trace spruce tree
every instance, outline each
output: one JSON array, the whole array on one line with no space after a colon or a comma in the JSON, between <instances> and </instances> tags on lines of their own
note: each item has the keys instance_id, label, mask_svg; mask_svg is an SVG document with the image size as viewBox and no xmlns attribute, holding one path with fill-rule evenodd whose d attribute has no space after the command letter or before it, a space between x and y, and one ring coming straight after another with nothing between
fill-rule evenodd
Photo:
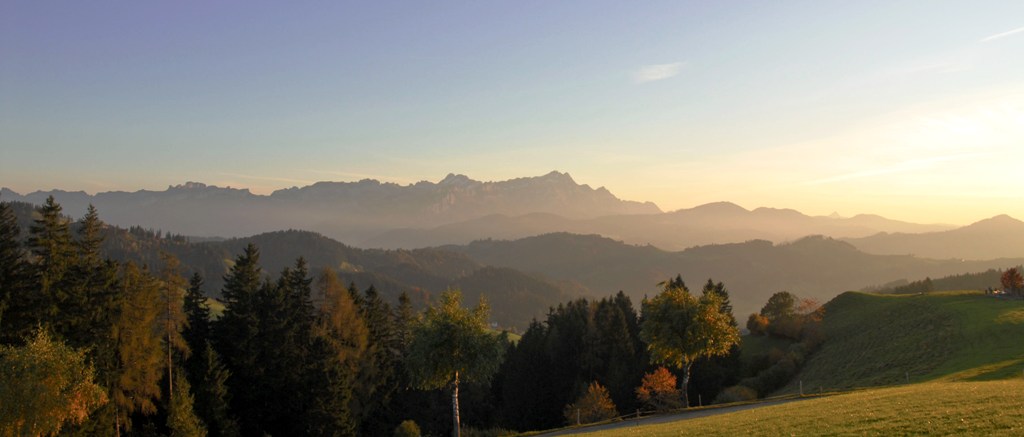
<instances>
[{"instance_id":1,"label":"spruce tree","mask_svg":"<svg viewBox=\"0 0 1024 437\"><path fill-rule=\"evenodd\" d=\"M75 257L61 283L61 288L64 292L59 307L60 315L52 325L56 332L60 333L75 347L91 348L108 336L112 323L117 299L118 267L116 263L102 257L101 250L103 239L102 231L103 225L95 208L90 204L87 214L77 222L76 237L73 242Z\"/></svg>"},{"instance_id":2,"label":"spruce tree","mask_svg":"<svg viewBox=\"0 0 1024 437\"><path fill-rule=\"evenodd\" d=\"M198 375L192 391L195 396L194 408L196 413L205 424L210 437L235 437L240 435L240 431L237 421L232 414L230 408L230 396L227 382L231 374L221 361L219 355L208 342L201 350L194 354L197 363Z\"/></svg>"},{"instance_id":3,"label":"spruce tree","mask_svg":"<svg viewBox=\"0 0 1024 437\"><path fill-rule=\"evenodd\" d=\"M365 434L377 434L388 431L394 424L385 424L383 418L389 416L388 408L392 397L398 387L397 371L398 347L394 319L390 306L382 299L376 289L371 285L359 301L361 315L369 331L370 342L357 379L356 392L354 399L353 412L362 424L361 431Z\"/></svg>"},{"instance_id":4,"label":"spruce tree","mask_svg":"<svg viewBox=\"0 0 1024 437\"><path fill-rule=\"evenodd\" d=\"M264 286L262 270L259 264L260 253L256 246L250 243L238 257L226 276L222 295L225 305L224 312L214 325L214 330L217 349L232 377L229 381L229 388L232 394L232 410L237 412L243 435L263 435L260 399L261 379L264 373L263 364L259 355L260 318L258 301L261 290Z\"/></svg>"},{"instance_id":5,"label":"spruce tree","mask_svg":"<svg viewBox=\"0 0 1024 437\"><path fill-rule=\"evenodd\" d=\"M211 332L210 307L206 296L203 290L204 282L202 276L197 272L190 278L188 288L183 299L183 309L187 322L182 335L192 351L202 351L210 339Z\"/></svg>"},{"instance_id":6,"label":"spruce tree","mask_svg":"<svg viewBox=\"0 0 1024 437\"><path fill-rule=\"evenodd\" d=\"M20 241L20 229L10 203L0 201L0 344L8 344L21 343L26 337L32 328L32 303L25 252Z\"/></svg>"},{"instance_id":7,"label":"spruce tree","mask_svg":"<svg viewBox=\"0 0 1024 437\"><path fill-rule=\"evenodd\" d=\"M259 330L255 353L260 356L264 375L259 381L262 388L260 405L263 411L260 415L266 431L274 435L296 435L305 431L301 420L295 420L303 415L309 400L303 389L303 377L309 372L311 339L314 313L311 298L311 281L305 260L299 257L294 267L283 270L275 285L262 287L258 296Z\"/></svg>"},{"instance_id":8,"label":"spruce tree","mask_svg":"<svg viewBox=\"0 0 1024 437\"><path fill-rule=\"evenodd\" d=\"M39 216L30 227L28 245L31 249L33 261L32 269L34 282L33 286L39 293L32 303L40 320L44 325L49 326L61 321L61 309L67 298L67 290L63 289L61 282L71 266L75 255L68 221L62 214L62 207L54 200L53 196L49 196L45 202L38 210Z\"/></svg>"}]
</instances>

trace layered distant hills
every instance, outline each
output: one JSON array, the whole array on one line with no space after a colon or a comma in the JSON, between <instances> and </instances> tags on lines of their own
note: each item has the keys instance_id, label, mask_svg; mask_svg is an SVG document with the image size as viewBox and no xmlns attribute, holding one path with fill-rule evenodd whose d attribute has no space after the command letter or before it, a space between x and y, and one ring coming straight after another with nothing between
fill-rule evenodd
<instances>
[{"instance_id":1,"label":"layered distant hills","mask_svg":"<svg viewBox=\"0 0 1024 437\"><path fill-rule=\"evenodd\" d=\"M785 290L824 302L844 291L906 279L934 278L965 272L979 272L991 269L1002 269L1024 263L1024 258L975 261L925 259L907 255L875 255L862 252L849 243L821 236L806 237L790 243L774 244L768 241L756 240L740 243L700 246L677 252L665 251L652 246L633 246L595 235L580 235L560 233L509 241L485 240L461 246L445 246L440 249L463 254L480 263L511 268L551 278L576 281L598 296L624 290L637 301L645 295L652 296L658 292L657 283L680 274L692 290L698 291L707 279L723 282L730 291L737 319L758 310L774 292ZM997 280L988 286L999 287Z\"/></svg>"},{"instance_id":2,"label":"layered distant hills","mask_svg":"<svg viewBox=\"0 0 1024 437\"><path fill-rule=\"evenodd\" d=\"M866 252L877 254L907 254L930 258L959 258L977 260L1011 257L1018 257L1024 255L1024 222L1006 215L1001 215L960 228L946 231L915 234L911 233L881 233L866 237L845 240Z\"/></svg>"},{"instance_id":3,"label":"layered distant hills","mask_svg":"<svg viewBox=\"0 0 1024 437\"><path fill-rule=\"evenodd\" d=\"M942 225L919 225L865 215L849 218L808 216L792 210L761 208L751 211L730 203L717 203L671 212L661 212L654 204L622 201L607 191L577 184L564 173L500 182L480 182L452 175L437 183L424 182L406 186L369 181L350 183L321 183L260 196L246 190L189 184L158 191L96 193L38 192L23 196L5 189L0 200L39 203L52 194L71 216L80 217L89 203L96 205L103 220L122 228L111 227L105 252L115 258L157 265L161 249L177 255L189 273L198 272L208 279L208 293L218 295L222 277L246 243L253 242L263 250L263 267L274 274L303 255L314 269L331 267L362 288L372 284L391 299L406 291L420 304L447 287L463 289L470 301L485 295L493 304L495 321L505 326L525 327L531 318L542 316L548 307L576 297L601 297L623 290L636 301L657 291L657 283L679 274L696 290L709 278L726 283L738 317L757 310L773 292L785 290L824 301L844 291L895 282L1012 267L1024 263L1024 223L1004 215L955 230ZM175 234L230 237L225 239L167 238L145 229L162 229ZM20 222L27 228L32 206L16 202Z\"/></svg>"},{"instance_id":4,"label":"layered distant hills","mask_svg":"<svg viewBox=\"0 0 1024 437\"><path fill-rule=\"evenodd\" d=\"M600 235L631 244L650 244L666 250L680 250L699 245L737 243L757 239L779 242L793 241L813 234L845 239L856 246L873 253L984 259L1000 256L1024 256L1024 246L988 253L984 248L1004 240L1001 230L991 226L973 235L970 252L925 249L950 245L945 242L927 243L952 226L900 222L873 215L861 215L850 218L810 216L788 209L759 208L751 211L725 201L664 213L653 203L621 200L605 189L576 183L568 173L552 172L547 175L487 183L452 174L440 181L401 185L368 179L357 182L321 182L305 187L279 190L269 195L256 195L245 189L219 187L190 182L161 191L107 192L90 195L84 192L40 191L22 195L3 188L0 200L39 204L52 194L70 216L80 217L89 203L94 204L108 223L124 227L136 225L192 236L234 238L286 229L310 230L360 248L416 248L452 244L466 244L479 239L515 239L557 232Z\"/></svg>"}]
</instances>

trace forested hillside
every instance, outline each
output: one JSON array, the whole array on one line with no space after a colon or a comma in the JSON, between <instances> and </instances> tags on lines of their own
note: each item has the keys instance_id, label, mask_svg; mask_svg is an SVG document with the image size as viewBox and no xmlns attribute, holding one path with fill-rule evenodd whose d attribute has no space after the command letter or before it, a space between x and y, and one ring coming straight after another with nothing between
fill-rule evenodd
<instances>
[{"instance_id":1,"label":"forested hillside","mask_svg":"<svg viewBox=\"0 0 1024 437\"><path fill-rule=\"evenodd\" d=\"M485 240L462 246L445 246L444 249L462 253L481 263L542 274L547 277L577 281L599 295L623 290L635 300L654 291L653 285L663 278L680 273L689 278L711 277L729 284L737 314L748 314L755 311L775 292L785 290L824 302L845 291L896 281L999 269L1022 264L1023 259L1004 259L987 261L933 260L904 255L872 255L859 251L851 244L825 237L808 237L785 245L762 241L696 247L679 252L669 252L650 246L633 246L595 235L578 235L559 233L511 241Z\"/></svg>"},{"instance_id":2,"label":"forested hillside","mask_svg":"<svg viewBox=\"0 0 1024 437\"><path fill-rule=\"evenodd\" d=\"M102 252L116 261L131 261L141 265L157 266L161 264L161 253L165 252L178 258L186 275L197 273L203 277L211 297L219 298L224 276L232 266L234 257L250 243L260 248L263 253L260 264L269 276L292 266L297 258L304 257L312 273L324 268L335 268L343 282L355 284L359 289L373 285L386 301L395 303L401 293L407 293L415 307L422 308L430 299L448 288L461 289L469 300L487 299L493 306L492 321L503 327L524 330L531 319L542 316L550 306L577 297L590 296L587 288L570 281L554 281L508 268L493 268L455 252L435 249L395 250L366 250L351 247L312 232L290 230L266 233L246 238L194 243L185 237L136 227L125 229L102 224ZM34 212L29 204L15 203L16 216L22 227L22 235L26 235Z\"/></svg>"}]
</instances>

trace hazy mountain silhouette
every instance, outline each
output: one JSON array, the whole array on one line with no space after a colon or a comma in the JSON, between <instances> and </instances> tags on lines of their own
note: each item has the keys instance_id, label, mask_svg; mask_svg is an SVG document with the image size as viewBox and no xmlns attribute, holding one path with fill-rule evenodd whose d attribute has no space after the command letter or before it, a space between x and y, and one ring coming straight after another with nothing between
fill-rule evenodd
<instances>
[{"instance_id":1,"label":"hazy mountain silhouette","mask_svg":"<svg viewBox=\"0 0 1024 437\"><path fill-rule=\"evenodd\" d=\"M877 254L909 254L931 258L987 259L1024 256L1024 222L1006 215L999 215L964 227L947 231L915 234L903 233L882 233L866 237L846 240L865 252Z\"/></svg>"},{"instance_id":2,"label":"hazy mountain silhouette","mask_svg":"<svg viewBox=\"0 0 1024 437\"><path fill-rule=\"evenodd\" d=\"M658 293L657 283L680 273L692 291L698 291L708 278L724 282L731 294L736 316L740 318L759 309L774 292L784 290L825 301L842 292L899 280L941 276L1019 265L1022 259L964 262L957 260L931 260L902 255L874 255L861 252L849 243L820 236L804 238L791 243L777 244L762 240L695 247L679 252L666 251L650 246L629 245L601 236L557 233L511 241L483 240L460 246L443 246L445 250L460 252L484 264L509 267L527 272L535 272L551 278L577 281L599 296L622 290L636 300Z\"/></svg>"},{"instance_id":3,"label":"hazy mountain silhouette","mask_svg":"<svg viewBox=\"0 0 1024 437\"><path fill-rule=\"evenodd\" d=\"M759 208L751 211L729 202L719 202L667 213L606 216L588 219L569 219L551 214L532 214L514 217L502 215L494 215L428 229L396 229L359 243L362 247L426 247L447 244L465 244L475 240L490 238L515 239L555 232L602 235L631 244L652 244L668 250L679 250L699 245L740 242L757 239L779 242L790 241L810 235L826 235L834 237L861 237L883 232L925 232L950 229L944 225L925 225L902 222L871 215L860 215L850 218L812 217L790 209Z\"/></svg>"},{"instance_id":4,"label":"hazy mountain silhouette","mask_svg":"<svg viewBox=\"0 0 1024 437\"><path fill-rule=\"evenodd\" d=\"M252 194L248 189L224 188L191 182L171 187L164 191L107 192L90 195L83 192L39 191L22 196L5 188L2 200L40 204L52 194L69 215L77 217L83 215L88 204L95 204L107 222L120 226L143 225L189 235L235 237L290 228L313 230L344 241L362 241L386 231L395 229L432 227L497 214L516 216L533 213L547 213L575 219L590 218L609 215L661 213L655 204L620 200L603 187L595 189L577 183L566 173L552 172L544 176L521 178L498 182L479 182L462 175L449 175L438 183L422 182L405 186L368 179L357 182L320 182L306 187L278 190L267 196Z\"/></svg>"}]
</instances>

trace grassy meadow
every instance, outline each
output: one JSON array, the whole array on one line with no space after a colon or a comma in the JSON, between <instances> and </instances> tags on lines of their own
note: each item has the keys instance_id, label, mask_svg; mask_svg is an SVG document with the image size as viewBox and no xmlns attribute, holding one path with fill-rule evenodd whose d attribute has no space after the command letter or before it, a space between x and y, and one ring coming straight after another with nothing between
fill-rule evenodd
<instances>
[{"instance_id":1,"label":"grassy meadow","mask_svg":"<svg viewBox=\"0 0 1024 437\"><path fill-rule=\"evenodd\" d=\"M919 295L883 295L849 292L839 296L826 305L825 327L827 340L807 362L798 376L779 393L796 393L801 379L807 392L821 387L830 390L903 384L908 382L943 381L986 381L1022 376L1024 364L1024 301L999 299L982 293L966 292L944 292Z\"/></svg>"},{"instance_id":2,"label":"grassy meadow","mask_svg":"<svg viewBox=\"0 0 1024 437\"><path fill-rule=\"evenodd\" d=\"M716 416L586 434L593 437L632 435L645 436L718 435L725 436L748 435L895 435L918 434L945 435L1024 435L1024 379L998 381L968 382L936 382L860 391L799 401Z\"/></svg>"},{"instance_id":3,"label":"grassy meadow","mask_svg":"<svg viewBox=\"0 0 1024 437\"><path fill-rule=\"evenodd\" d=\"M838 296L826 306L825 328L828 339L805 364L800 374L777 394L796 393L802 380L805 393L838 392L842 393L722 415L586 434L590 436L634 435L655 436L702 435L898 435L913 434L1024 435L1024 301L1001 299L975 292L964 291L909 295L885 295L851 292ZM754 353L787 346L784 340L745 336L744 353Z\"/></svg>"}]
</instances>

